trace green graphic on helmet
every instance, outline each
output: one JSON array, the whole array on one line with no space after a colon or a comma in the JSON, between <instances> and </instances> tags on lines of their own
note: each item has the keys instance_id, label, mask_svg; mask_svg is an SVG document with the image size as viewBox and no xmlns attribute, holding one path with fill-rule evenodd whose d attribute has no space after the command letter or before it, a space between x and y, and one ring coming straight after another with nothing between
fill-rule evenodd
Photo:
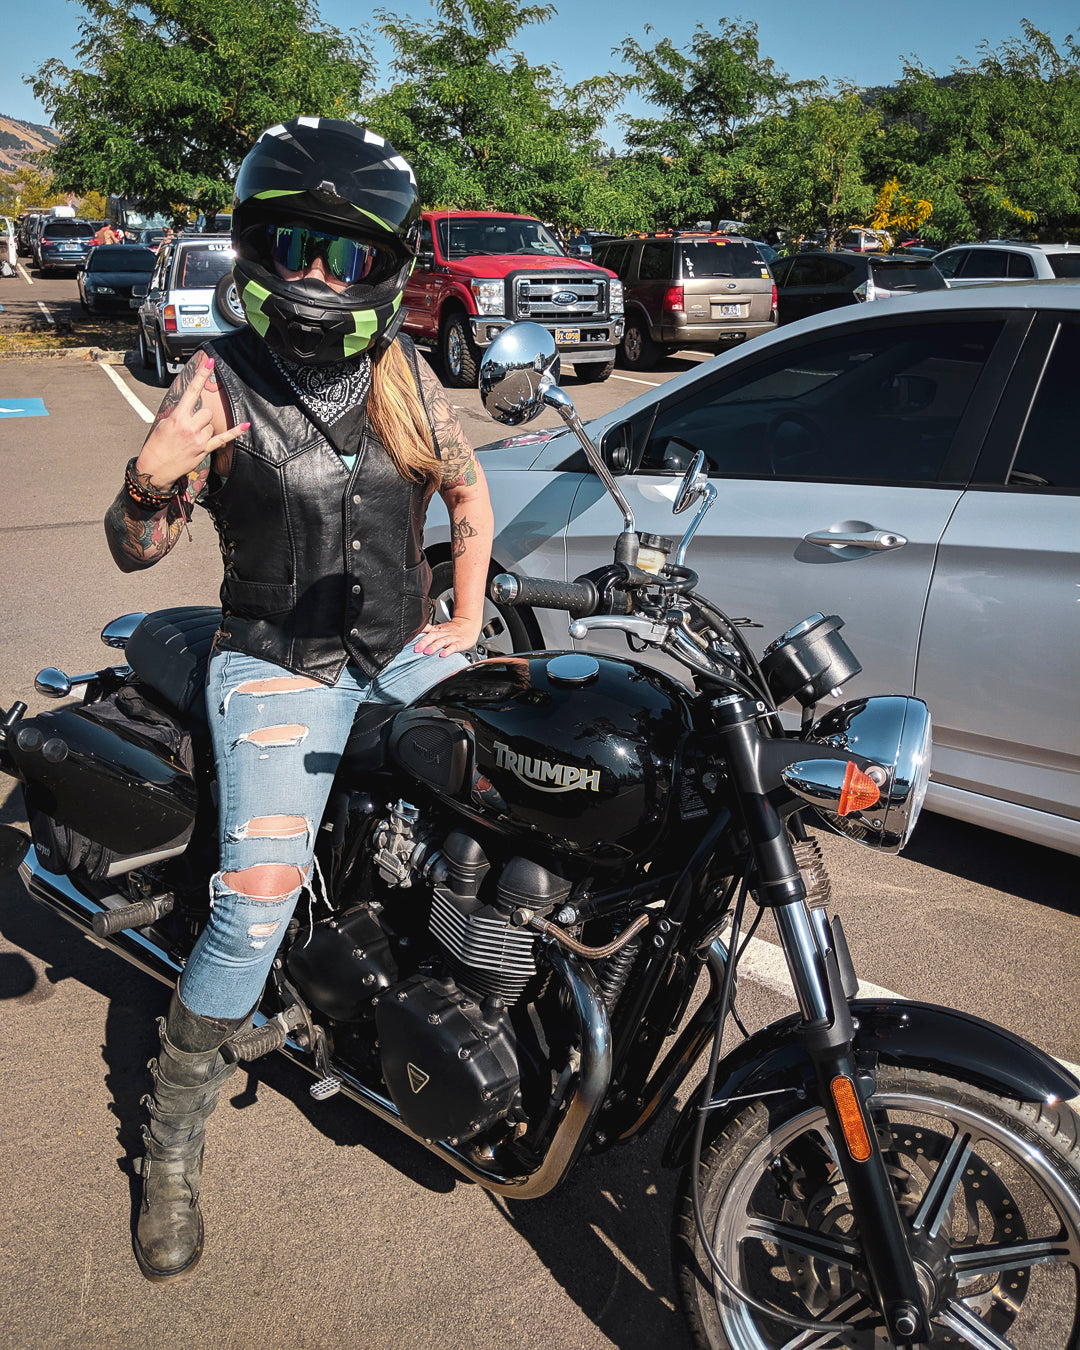
<instances>
[{"instance_id":1,"label":"green graphic on helmet","mask_svg":"<svg viewBox=\"0 0 1080 1350\"><path fill-rule=\"evenodd\" d=\"M253 281L248 281L236 289L247 320L260 336L265 338L269 325L269 319L262 311L262 306L270 297L270 292Z\"/></svg>"},{"instance_id":2,"label":"green graphic on helmet","mask_svg":"<svg viewBox=\"0 0 1080 1350\"><path fill-rule=\"evenodd\" d=\"M344 334L343 341L346 356L358 355L370 347L374 338L386 325L382 313L372 310L354 312L355 334ZM400 306L402 297L400 293L393 302L387 319L391 318Z\"/></svg>"}]
</instances>

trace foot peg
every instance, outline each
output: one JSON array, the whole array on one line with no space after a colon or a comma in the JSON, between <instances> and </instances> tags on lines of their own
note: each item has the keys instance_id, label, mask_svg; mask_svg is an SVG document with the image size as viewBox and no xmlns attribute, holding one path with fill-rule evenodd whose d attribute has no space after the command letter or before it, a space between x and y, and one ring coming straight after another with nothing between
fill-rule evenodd
<instances>
[{"instance_id":1,"label":"foot peg","mask_svg":"<svg viewBox=\"0 0 1080 1350\"><path fill-rule=\"evenodd\" d=\"M145 927L157 921L172 911L175 898L170 894L164 894L144 901L114 909L109 909L93 915L91 924L96 937L106 938L126 929Z\"/></svg>"},{"instance_id":2,"label":"foot peg","mask_svg":"<svg viewBox=\"0 0 1080 1350\"><path fill-rule=\"evenodd\" d=\"M291 1033L307 1026L307 1019L300 1006L295 1004L259 1026L250 1026L226 1040L221 1047L222 1057L229 1063L255 1060L283 1047Z\"/></svg>"},{"instance_id":3,"label":"foot peg","mask_svg":"<svg viewBox=\"0 0 1080 1350\"><path fill-rule=\"evenodd\" d=\"M327 1075L309 1086L310 1096L317 1101L323 1101L335 1095L340 1091L342 1084L340 1079L333 1075Z\"/></svg>"}]
</instances>

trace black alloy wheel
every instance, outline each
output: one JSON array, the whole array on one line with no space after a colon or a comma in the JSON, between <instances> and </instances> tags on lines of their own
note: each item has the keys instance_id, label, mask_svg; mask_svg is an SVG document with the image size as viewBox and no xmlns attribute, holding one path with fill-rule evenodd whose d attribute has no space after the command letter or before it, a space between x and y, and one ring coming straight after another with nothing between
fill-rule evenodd
<instances>
[{"instance_id":1,"label":"black alloy wheel","mask_svg":"<svg viewBox=\"0 0 1080 1350\"><path fill-rule=\"evenodd\" d=\"M655 368L660 356L660 348L651 338L647 324L640 316L632 316L627 319L624 335L620 349L621 364L625 367L634 370L651 370Z\"/></svg>"},{"instance_id":2,"label":"black alloy wheel","mask_svg":"<svg viewBox=\"0 0 1080 1350\"><path fill-rule=\"evenodd\" d=\"M478 382L479 354L472 340L467 319L462 314L453 314L445 320L440 333L440 354L445 380L449 386L457 388L476 388Z\"/></svg>"}]
</instances>

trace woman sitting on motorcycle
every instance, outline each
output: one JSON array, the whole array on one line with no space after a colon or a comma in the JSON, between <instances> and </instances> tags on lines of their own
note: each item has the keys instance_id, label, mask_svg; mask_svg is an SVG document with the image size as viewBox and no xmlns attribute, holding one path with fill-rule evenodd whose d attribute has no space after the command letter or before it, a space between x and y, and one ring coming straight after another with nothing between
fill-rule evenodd
<instances>
[{"instance_id":1,"label":"woman sitting on motorcycle","mask_svg":"<svg viewBox=\"0 0 1080 1350\"><path fill-rule=\"evenodd\" d=\"M154 564L170 550L200 503L214 519L224 559L221 624L214 641L206 693L219 793L220 870L210 879L211 913L174 992L155 1064L135 1251L145 1277L165 1280L189 1271L201 1255L203 1230L197 1200L205 1124L231 1068L218 1051L255 1007L300 893L318 894L313 840L357 709L364 704L406 704L467 663L463 655L479 638L493 526L485 480L442 387L399 330L402 295L418 245L419 201L412 169L382 138L356 125L301 117L265 131L239 170L232 219L236 283L249 325L205 346L177 377L105 520L110 550L125 572ZM433 624L423 538L426 509L434 490L444 498L450 518L456 604L452 622Z\"/></svg>"}]
</instances>

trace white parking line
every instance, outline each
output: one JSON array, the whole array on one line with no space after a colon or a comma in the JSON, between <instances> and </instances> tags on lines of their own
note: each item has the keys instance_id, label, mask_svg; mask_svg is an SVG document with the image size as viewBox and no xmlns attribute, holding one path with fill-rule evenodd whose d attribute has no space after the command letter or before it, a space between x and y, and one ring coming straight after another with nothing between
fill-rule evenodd
<instances>
[{"instance_id":1,"label":"white parking line","mask_svg":"<svg viewBox=\"0 0 1080 1350\"><path fill-rule=\"evenodd\" d=\"M616 374L610 378L618 379L639 384L646 385L649 387L660 387L659 383L637 379L633 377L628 377Z\"/></svg>"},{"instance_id":2,"label":"white parking line","mask_svg":"<svg viewBox=\"0 0 1080 1350\"><path fill-rule=\"evenodd\" d=\"M739 976L747 976L777 993L794 999L794 992L785 956L779 946L754 936L750 940L738 967ZM859 981L857 997L861 999L879 1000L878 999L907 1001L903 995L869 982ZM1057 1062L1074 1076L1080 1078L1080 1067L1058 1057Z\"/></svg>"},{"instance_id":3,"label":"white parking line","mask_svg":"<svg viewBox=\"0 0 1080 1350\"><path fill-rule=\"evenodd\" d=\"M55 326L55 320L43 302L39 301L37 303L39 308L44 315L49 324Z\"/></svg>"},{"instance_id":4,"label":"white parking line","mask_svg":"<svg viewBox=\"0 0 1080 1350\"><path fill-rule=\"evenodd\" d=\"M122 395L143 421L149 424L153 422L155 414L148 409L127 386L125 382L111 365L104 363L99 363L100 367L118 388Z\"/></svg>"},{"instance_id":5,"label":"white parking line","mask_svg":"<svg viewBox=\"0 0 1080 1350\"><path fill-rule=\"evenodd\" d=\"M34 281L29 275L25 267L22 263L17 263L17 269L23 278L28 284L33 285Z\"/></svg>"}]
</instances>

